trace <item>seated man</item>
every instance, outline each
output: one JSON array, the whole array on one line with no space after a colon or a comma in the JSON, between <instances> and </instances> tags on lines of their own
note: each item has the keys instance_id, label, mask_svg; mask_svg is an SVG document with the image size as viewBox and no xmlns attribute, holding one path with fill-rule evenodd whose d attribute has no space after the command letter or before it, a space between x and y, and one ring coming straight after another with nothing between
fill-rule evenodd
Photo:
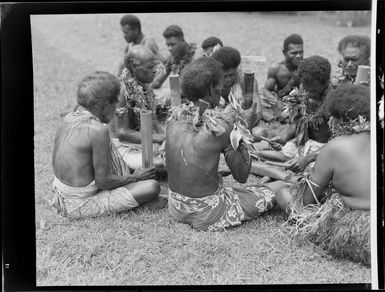
<instances>
[{"instance_id":1,"label":"seated man","mask_svg":"<svg viewBox=\"0 0 385 292\"><path fill-rule=\"evenodd\" d=\"M164 61L163 57L159 54L159 49L155 41L152 37L144 35L141 30L141 25L140 21L136 16L132 15L124 15L120 21L121 29L124 35L124 39L126 40L128 44L124 51L124 57L133 45L141 45L148 48L155 56L160 62ZM118 75L120 75L124 67L124 61L120 63L118 71Z\"/></svg>"},{"instance_id":2,"label":"seated man","mask_svg":"<svg viewBox=\"0 0 385 292\"><path fill-rule=\"evenodd\" d=\"M265 158L274 160L287 161L292 160L288 168L296 172L302 172L308 164L314 162L320 149L330 139L330 131L327 123L329 119L329 114L325 111L323 102L330 87L330 78L331 66L328 60L319 56L313 56L303 60L298 67L298 73L301 83L301 88L293 93L291 97L294 101L289 108L291 122L286 132L282 135L276 136L271 139L272 142L278 142L284 146L280 152L272 150L264 150L260 151L260 155ZM253 135L256 136L260 135L262 129L253 129Z\"/></svg>"},{"instance_id":3,"label":"seated man","mask_svg":"<svg viewBox=\"0 0 385 292\"><path fill-rule=\"evenodd\" d=\"M222 42L219 38L213 36L206 39L202 42L201 47L203 52L203 56L209 57L210 56L216 51L222 47L223 47L223 43Z\"/></svg>"},{"instance_id":4,"label":"seated man","mask_svg":"<svg viewBox=\"0 0 385 292\"><path fill-rule=\"evenodd\" d=\"M339 66L342 71L342 75L338 76L332 81L334 87L344 83L354 83L356 78L358 66L361 65L370 65L370 38L366 36L350 35L345 37L339 42L338 47L338 51L342 57Z\"/></svg>"},{"instance_id":5,"label":"seated man","mask_svg":"<svg viewBox=\"0 0 385 292\"><path fill-rule=\"evenodd\" d=\"M287 116L281 116L283 107L282 98L290 93L294 87L299 87L299 79L297 74L298 64L302 61L304 52L303 49L303 41L301 36L297 34L293 34L284 39L282 52L285 58L285 60L278 63L275 63L269 67L267 74L267 79L262 90L263 94L262 98L263 114L263 119L266 121L270 121L278 118L278 120L284 120Z\"/></svg>"},{"instance_id":6,"label":"seated man","mask_svg":"<svg viewBox=\"0 0 385 292\"><path fill-rule=\"evenodd\" d=\"M305 235L314 242L322 245L331 252L341 256L348 256L356 260L366 263L370 263L370 180L371 174L370 151L370 89L362 85L344 84L329 93L326 100L326 107L331 115L330 123L333 139L324 146L316 160L315 165L310 174L309 178L304 179L303 184L298 193L293 196L295 190L285 187L277 193L277 202L280 207L291 215L290 219L296 220L300 219L303 224L301 228ZM330 196L329 183L337 192ZM324 203L320 203L326 199Z\"/></svg>"},{"instance_id":7,"label":"seated man","mask_svg":"<svg viewBox=\"0 0 385 292\"><path fill-rule=\"evenodd\" d=\"M240 103L243 109L246 110L245 117L250 130L258 124L262 117L262 110L259 91L258 90L258 83L255 75L253 81L253 83L248 85L245 84L244 73L239 67L241 60L240 52L234 48L225 46L219 49L212 54L212 57L222 64L222 69L224 72L224 83L221 92L221 99L220 104L223 108L230 103L230 97L233 97L236 101ZM253 87L252 92L248 92L246 88L250 88L250 85Z\"/></svg>"},{"instance_id":8,"label":"seated man","mask_svg":"<svg viewBox=\"0 0 385 292\"><path fill-rule=\"evenodd\" d=\"M238 106L235 110L232 104L224 110L212 107L218 107L223 79L223 74L220 63L211 57L201 57L186 67L181 76L181 86L183 92L192 103L174 108L166 127L166 162L169 180L169 202L168 207L170 214L175 220L192 225L193 229L214 231L223 230L228 227L240 225L242 221L251 219L271 209L275 205L274 192L276 186L275 182L268 187L260 186L245 188L232 187L232 188L223 187L221 177L218 173L218 166L221 152L223 153L235 180L245 183L250 171L251 161L245 141L251 136L247 129L241 125L237 111L242 117L242 111ZM235 127L235 131L242 131L242 138L231 143L230 134Z\"/></svg>"},{"instance_id":9,"label":"seated man","mask_svg":"<svg viewBox=\"0 0 385 292\"><path fill-rule=\"evenodd\" d=\"M113 140L126 163L133 169L140 167L142 163L141 144L140 119L140 110L149 110L153 112L153 133L154 151L159 154L158 150L165 138L165 134L159 120L160 118L157 114L157 109L161 107L155 103L155 97L149 85L152 81L156 72L156 68L154 60L154 56L146 47L140 46L133 46L127 54L125 60L125 67L121 75L122 93L119 97L119 100L116 109L116 113L110 124L111 131L114 138ZM160 167L164 164L161 158L154 158L154 165Z\"/></svg>"},{"instance_id":10,"label":"seated man","mask_svg":"<svg viewBox=\"0 0 385 292\"><path fill-rule=\"evenodd\" d=\"M179 26L175 25L171 25L167 27L163 34L164 38L165 38L167 47L171 54L164 63L165 68L163 72L157 76L151 84L152 88L157 89L161 87L164 82L171 73L175 75L179 75L184 67L192 61L196 50L196 45L192 43L187 43L184 39L184 35L182 30Z\"/></svg>"},{"instance_id":11,"label":"seated man","mask_svg":"<svg viewBox=\"0 0 385 292\"><path fill-rule=\"evenodd\" d=\"M79 107L65 116L63 125L58 129L55 139L52 160L54 175L53 187L54 191L54 198L53 205L60 214L69 218L81 218L98 216L128 210L157 198L160 192L160 185L154 180L155 168L138 169L131 173L129 169L111 141L108 129L104 123L108 123L114 115L120 89L120 84L117 78L106 72L96 72L83 79L78 88L77 97Z\"/></svg>"}]
</instances>

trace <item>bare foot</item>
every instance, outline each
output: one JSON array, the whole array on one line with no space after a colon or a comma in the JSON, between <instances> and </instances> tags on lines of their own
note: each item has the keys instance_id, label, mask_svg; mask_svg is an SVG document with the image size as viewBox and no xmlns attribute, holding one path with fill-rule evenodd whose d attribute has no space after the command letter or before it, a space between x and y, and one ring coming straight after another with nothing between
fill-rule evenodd
<instances>
[{"instance_id":1,"label":"bare foot","mask_svg":"<svg viewBox=\"0 0 385 292\"><path fill-rule=\"evenodd\" d=\"M167 205L168 201L168 197L164 195L159 195L157 199L151 201L143 205L144 208L155 211L158 210L162 209Z\"/></svg>"}]
</instances>

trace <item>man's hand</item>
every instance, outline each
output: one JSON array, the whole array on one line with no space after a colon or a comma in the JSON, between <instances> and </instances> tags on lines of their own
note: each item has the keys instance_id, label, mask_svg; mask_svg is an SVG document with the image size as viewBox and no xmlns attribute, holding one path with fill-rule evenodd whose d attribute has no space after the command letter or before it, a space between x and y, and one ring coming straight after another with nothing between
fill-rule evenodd
<instances>
[{"instance_id":1,"label":"man's hand","mask_svg":"<svg viewBox=\"0 0 385 292\"><path fill-rule=\"evenodd\" d=\"M279 136L276 136L270 139L271 142L276 142L282 145L284 145L286 143L285 139L281 136L277 135Z\"/></svg>"},{"instance_id":2,"label":"man's hand","mask_svg":"<svg viewBox=\"0 0 385 292\"><path fill-rule=\"evenodd\" d=\"M296 173L303 172L308 164L309 163L307 159L305 158L294 158L286 163L289 165L286 167L285 168L290 170Z\"/></svg>"},{"instance_id":3,"label":"man's hand","mask_svg":"<svg viewBox=\"0 0 385 292\"><path fill-rule=\"evenodd\" d=\"M155 171L155 166L148 168L140 168L135 170L133 174L136 178L138 182L139 181L150 179L155 179L156 174Z\"/></svg>"}]
</instances>

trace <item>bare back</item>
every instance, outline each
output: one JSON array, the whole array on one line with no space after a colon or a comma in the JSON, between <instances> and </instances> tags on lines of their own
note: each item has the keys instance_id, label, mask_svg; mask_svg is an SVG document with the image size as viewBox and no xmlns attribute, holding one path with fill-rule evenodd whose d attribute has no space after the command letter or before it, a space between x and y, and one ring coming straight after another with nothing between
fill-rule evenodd
<instances>
[{"instance_id":1,"label":"bare back","mask_svg":"<svg viewBox=\"0 0 385 292\"><path fill-rule=\"evenodd\" d=\"M90 118L80 122L74 127L75 118L71 112L64 119L64 123L58 130L56 134L52 159L53 168L55 176L64 183L75 187L89 185L94 179L94 170L92 162L92 151L89 136L90 127L95 126L95 124L103 125L95 119Z\"/></svg>"},{"instance_id":2,"label":"bare back","mask_svg":"<svg viewBox=\"0 0 385 292\"><path fill-rule=\"evenodd\" d=\"M218 165L221 151L223 148L222 138L217 138L208 134L202 128L198 132L192 130L192 121L175 121L173 120L167 123L166 140L166 163L168 172L169 188L173 191L189 197L202 197L213 194L217 190L220 183L220 179L218 173Z\"/></svg>"},{"instance_id":3,"label":"bare back","mask_svg":"<svg viewBox=\"0 0 385 292\"><path fill-rule=\"evenodd\" d=\"M334 187L341 195L344 202L349 206L353 208L366 210L370 209L370 175L371 171L370 162L370 136L369 132L364 132L357 134L340 136L330 141L322 150L318 156L314 167L311 173L312 180L320 186L316 191L318 197L321 191L327 186L330 181L332 182ZM308 187L304 195L304 201L310 203L314 200Z\"/></svg>"},{"instance_id":4,"label":"bare back","mask_svg":"<svg viewBox=\"0 0 385 292\"><path fill-rule=\"evenodd\" d=\"M365 209L370 209L370 176L371 172L370 153L370 136L369 132L365 132L359 134L347 136L342 136L335 139L341 141L334 141L341 147L339 153L338 158L335 162L333 176L333 184L336 190L341 193L346 204L354 208Z\"/></svg>"}]
</instances>

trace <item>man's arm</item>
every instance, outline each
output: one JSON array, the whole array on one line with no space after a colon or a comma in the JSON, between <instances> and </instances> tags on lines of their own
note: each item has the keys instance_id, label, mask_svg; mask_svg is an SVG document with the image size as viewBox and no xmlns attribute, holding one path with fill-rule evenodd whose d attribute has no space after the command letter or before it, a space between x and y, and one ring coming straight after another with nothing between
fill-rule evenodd
<instances>
[{"instance_id":1,"label":"man's arm","mask_svg":"<svg viewBox=\"0 0 385 292\"><path fill-rule=\"evenodd\" d=\"M123 186L130 183L136 182L137 178L129 173L122 176L114 175L112 172L110 158L109 154L110 150L110 140L109 133L107 128L101 124L91 124L90 129L90 137L92 156L92 161L94 169L94 175L96 186L100 189L104 190L107 189L111 189Z\"/></svg>"},{"instance_id":2,"label":"man's arm","mask_svg":"<svg viewBox=\"0 0 385 292\"><path fill-rule=\"evenodd\" d=\"M303 205L306 205L316 203L316 197L319 202L321 200L322 192L326 188L333 177L333 174L335 155L336 150L333 142L329 142L329 144L325 145L317 157L315 164L310 174L310 182L307 184L303 194Z\"/></svg>"},{"instance_id":3,"label":"man's arm","mask_svg":"<svg viewBox=\"0 0 385 292\"><path fill-rule=\"evenodd\" d=\"M274 91L276 87L277 83L276 77L279 69L280 64L275 64L271 66L270 66L267 73L267 79L265 82L263 90L263 95L268 99L271 101L275 101L276 99L276 95Z\"/></svg>"},{"instance_id":4,"label":"man's arm","mask_svg":"<svg viewBox=\"0 0 385 292\"><path fill-rule=\"evenodd\" d=\"M233 128L233 126L235 119L233 114L225 121L221 120L217 123L226 129L226 131L223 135L219 136L220 144L221 149L217 149L220 151L224 151L225 160L229 168L234 179L241 183L245 183L247 180L250 172L251 166L251 157L248 152L246 147L244 145L240 145L236 151L232 148L230 140L230 134Z\"/></svg>"}]
</instances>

